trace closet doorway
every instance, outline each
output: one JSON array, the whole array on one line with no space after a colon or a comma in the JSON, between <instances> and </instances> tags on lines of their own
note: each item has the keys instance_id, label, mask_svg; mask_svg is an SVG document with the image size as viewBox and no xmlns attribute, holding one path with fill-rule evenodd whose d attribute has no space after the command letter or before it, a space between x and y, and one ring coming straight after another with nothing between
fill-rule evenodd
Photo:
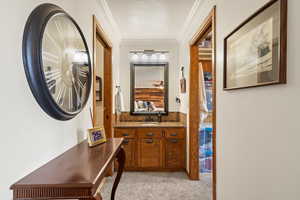
<instances>
[{"instance_id":1,"label":"closet doorway","mask_svg":"<svg viewBox=\"0 0 300 200\"><path fill-rule=\"evenodd\" d=\"M190 43L190 80L189 119L189 175L191 180L198 180L202 178L210 178L212 183L212 199L216 200L216 47L215 43L216 35L215 23L216 11L215 6L196 34L192 39Z\"/></svg>"},{"instance_id":2,"label":"closet doorway","mask_svg":"<svg viewBox=\"0 0 300 200\"><path fill-rule=\"evenodd\" d=\"M105 133L107 138L112 138L112 114L113 116L112 106L113 103L112 98L112 46L110 42L105 35L105 34L95 16L93 16L93 109L92 113L93 117L93 127L105 127Z\"/></svg>"}]
</instances>

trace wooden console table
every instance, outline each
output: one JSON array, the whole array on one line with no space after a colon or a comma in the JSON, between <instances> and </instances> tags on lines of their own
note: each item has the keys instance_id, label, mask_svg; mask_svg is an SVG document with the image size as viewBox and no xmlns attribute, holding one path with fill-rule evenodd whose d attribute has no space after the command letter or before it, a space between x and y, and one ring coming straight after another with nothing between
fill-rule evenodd
<instances>
[{"instance_id":1,"label":"wooden console table","mask_svg":"<svg viewBox=\"0 0 300 200\"><path fill-rule=\"evenodd\" d=\"M125 160L125 153L122 147L124 139L113 139L109 139L106 143L90 148L88 146L87 141L80 143L35 171L20 180L11 186L13 193L13 199L16 200L22 199L23 200L67 199L94 200L102 199L101 198L100 194L97 194L97 190L102 180L105 176L111 163L117 158L119 169L112 189L111 200L114 200L116 190L120 181L124 166Z\"/></svg>"}]
</instances>

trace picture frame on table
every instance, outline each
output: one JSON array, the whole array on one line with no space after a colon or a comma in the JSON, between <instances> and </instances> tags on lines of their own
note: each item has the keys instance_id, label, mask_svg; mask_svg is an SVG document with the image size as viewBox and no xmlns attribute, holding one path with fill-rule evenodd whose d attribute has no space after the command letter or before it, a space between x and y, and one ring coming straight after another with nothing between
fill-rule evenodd
<instances>
[{"instance_id":1,"label":"picture frame on table","mask_svg":"<svg viewBox=\"0 0 300 200\"><path fill-rule=\"evenodd\" d=\"M287 58L287 0L272 0L256 12L240 25L224 39L224 77L223 90L230 90L278 84L286 84Z\"/></svg>"},{"instance_id":2,"label":"picture frame on table","mask_svg":"<svg viewBox=\"0 0 300 200\"><path fill-rule=\"evenodd\" d=\"M88 143L90 147L92 147L106 142L106 140L105 129L102 127L97 127L99 128L94 128L88 129Z\"/></svg>"}]
</instances>

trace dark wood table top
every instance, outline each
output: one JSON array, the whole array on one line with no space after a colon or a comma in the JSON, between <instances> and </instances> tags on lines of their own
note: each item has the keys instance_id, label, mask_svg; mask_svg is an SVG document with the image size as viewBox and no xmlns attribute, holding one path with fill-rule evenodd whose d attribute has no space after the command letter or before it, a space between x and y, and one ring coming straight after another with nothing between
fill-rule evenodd
<instances>
[{"instance_id":1,"label":"dark wood table top","mask_svg":"<svg viewBox=\"0 0 300 200\"><path fill-rule=\"evenodd\" d=\"M121 148L123 140L122 138L115 138L113 139L108 139L106 143L90 148L88 145L87 141L82 142L46 164L20 180L11 186L11 190L12 189L31 187L48 187L46 186L57 188L55 187L82 188L91 188L97 185L99 180L102 179L105 174L104 170L108 167L106 166L109 165L116 156Z\"/></svg>"}]
</instances>

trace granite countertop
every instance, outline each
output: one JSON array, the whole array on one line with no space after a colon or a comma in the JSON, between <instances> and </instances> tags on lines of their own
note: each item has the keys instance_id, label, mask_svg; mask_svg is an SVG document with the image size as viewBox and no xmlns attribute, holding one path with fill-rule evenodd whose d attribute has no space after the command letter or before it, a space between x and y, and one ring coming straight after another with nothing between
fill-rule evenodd
<instances>
[{"instance_id":1,"label":"granite countertop","mask_svg":"<svg viewBox=\"0 0 300 200\"><path fill-rule=\"evenodd\" d=\"M174 127L186 127L186 125L182 122L159 122L161 123L155 122L116 122L114 125L115 128L122 128L141 127Z\"/></svg>"}]
</instances>

